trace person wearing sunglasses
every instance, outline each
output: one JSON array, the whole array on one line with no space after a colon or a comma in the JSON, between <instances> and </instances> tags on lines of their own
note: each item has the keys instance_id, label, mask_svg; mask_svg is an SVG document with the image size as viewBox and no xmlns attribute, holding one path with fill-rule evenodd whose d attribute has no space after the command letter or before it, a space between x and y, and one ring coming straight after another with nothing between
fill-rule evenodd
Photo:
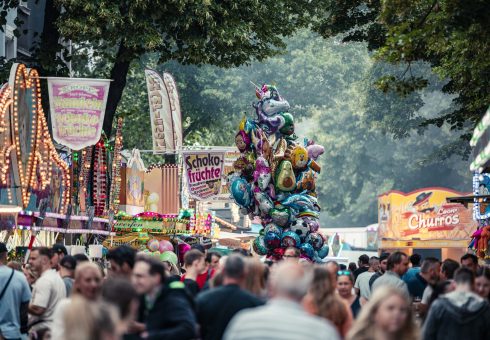
<instances>
[{"instance_id":1,"label":"person wearing sunglasses","mask_svg":"<svg viewBox=\"0 0 490 340\"><path fill-rule=\"evenodd\" d=\"M356 318L361 309L360 298L359 296L353 293L354 279L353 275L350 271L346 270L341 270L337 272L337 290L340 296L350 307L354 318Z\"/></svg>"}]
</instances>

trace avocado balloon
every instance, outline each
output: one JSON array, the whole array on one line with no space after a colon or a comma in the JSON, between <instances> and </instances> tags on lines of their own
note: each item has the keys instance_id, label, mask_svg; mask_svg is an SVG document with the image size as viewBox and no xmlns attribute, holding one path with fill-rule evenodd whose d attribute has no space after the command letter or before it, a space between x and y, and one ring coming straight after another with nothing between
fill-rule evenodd
<instances>
[{"instance_id":1,"label":"avocado balloon","mask_svg":"<svg viewBox=\"0 0 490 340\"><path fill-rule=\"evenodd\" d=\"M287 160L283 160L279 165L276 170L275 177L275 185L278 190L287 192L295 190L296 184L296 179L291 162Z\"/></svg>"}]
</instances>

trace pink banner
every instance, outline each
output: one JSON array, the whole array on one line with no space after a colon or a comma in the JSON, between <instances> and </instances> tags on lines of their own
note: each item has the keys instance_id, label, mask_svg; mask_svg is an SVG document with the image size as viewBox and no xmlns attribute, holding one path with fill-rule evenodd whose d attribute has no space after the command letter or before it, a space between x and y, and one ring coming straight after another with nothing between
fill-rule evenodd
<instances>
[{"instance_id":1,"label":"pink banner","mask_svg":"<svg viewBox=\"0 0 490 340\"><path fill-rule=\"evenodd\" d=\"M55 141L68 147L73 150L80 150L88 146L96 144L100 138L101 134L110 82L110 80L100 79L60 78L48 78L48 86L50 105L51 119L53 130L53 137Z\"/></svg>"}]
</instances>

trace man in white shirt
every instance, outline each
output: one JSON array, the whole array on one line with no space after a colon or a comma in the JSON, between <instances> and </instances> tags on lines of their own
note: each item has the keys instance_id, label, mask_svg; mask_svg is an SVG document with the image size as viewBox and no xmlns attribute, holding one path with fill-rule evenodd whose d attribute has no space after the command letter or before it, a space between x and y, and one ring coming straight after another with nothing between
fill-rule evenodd
<instances>
[{"instance_id":1,"label":"man in white shirt","mask_svg":"<svg viewBox=\"0 0 490 340\"><path fill-rule=\"evenodd\" d=\"M51 260L52 254L50 249L45 247L34 248L29 257L29 263L33 269L41 275L34 285L32 295L32 299L29 305L29 322L32 332L44 328L51 328L53 320L52 317L56 306L62 299L66 297L66 288L64 283L60 276L56 271L51 269Z\"/></svg>"},{"instance_id":2,"label":"man in white shirt","mask_svg":"<svg viewBox=\"0 0 490 340\"><path fill-rule=\"evenodd\" d=\"M357 278L354 287L356 292L360 297L361 306L369 300L370 294L371 288L370 290L369 282L371 278L379 268L380 263L378 257L372 256L369 261L369 267L368 271L361 273Z\"/></svg>"},{"instance_id":3,"label":"man in white shirt","mask_svg":"<svg viewBox=\"0 0 490 340\"><path fill-rule=\"evenodd\" d=\"M270 290L273 297L265 306L243 310L234 317L226 329L224 336L224 340L248 340L257 339L270 340L323 339L335 340L339 339L337 331L327 320L307 313L300 303L306 294L312 279L312 272L298 263L284 262L279 264L271 275Z\"/></svg>"}]
</instances>

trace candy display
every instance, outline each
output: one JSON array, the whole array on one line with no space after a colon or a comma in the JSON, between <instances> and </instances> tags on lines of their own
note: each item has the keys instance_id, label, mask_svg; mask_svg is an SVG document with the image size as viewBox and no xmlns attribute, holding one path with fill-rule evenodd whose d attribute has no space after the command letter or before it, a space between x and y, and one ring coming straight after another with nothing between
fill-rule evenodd
<instances>
[{"instance_id":1,"label":"candy display","mask_svg":"<svg viewBox=\"0 0 490 340\"><path fill-rule=\"evenodd\" d=\"M327 238L319 232L319 217L320 207L317 200L315 181L321 169L316 161L325 152L324 147L306 138L301 144L295 134L295 120L293 114L289 112L290 106L287 100L282 97L274 85L263 85L256 88L256 95L259 100L253 106L255 110L255 119L245 118L239 123L239 130L235 136L235 143L241 153L240 157L234 162L234 171L228 178L231 196L240 207L242 213L247 214L252 218L260 217L264 228L253 242L253 249L257 254L280 259L286 247L296 247L301 250L301 257L312 261L321 262L328 254Z\"/></svg>"}]
</instances>

